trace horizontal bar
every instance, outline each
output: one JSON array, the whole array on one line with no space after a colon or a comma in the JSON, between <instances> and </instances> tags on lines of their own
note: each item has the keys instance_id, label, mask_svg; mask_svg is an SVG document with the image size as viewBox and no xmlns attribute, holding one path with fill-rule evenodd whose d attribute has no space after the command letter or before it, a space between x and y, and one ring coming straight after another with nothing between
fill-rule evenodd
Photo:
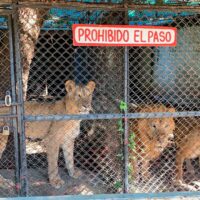
<instances>
[{"instance_id":1,"label":"horizontal bar","mask_svg":"<svg viewBox=\"0 0 200 200\"><path fill-rule=\"evenodd\" d=\"M11 103L11 105L10 106L6 106L5 103L0 102L0 107L8 107L22 105L19 103L15 102Z\"/></svg>"},{"instance_id":2,"label":"horizontal bar","mask_svg":"<svg viewBox=\"0 0 200 200\"><path fill-rule=\"evenodd\" d=\"M200 11L200 6L193 6L177 5L138 5L130 4L129 6L128 4L128 9L135 10L172 10L176 12L177 11L182 11L180 10L185 11L183 10L192 11Z\"/></svg>"},{"instance_id":3,"label":"horizontal bar","mask_svg":"<svg viewBox=\"0 0 200 200\"><path fill-rule=\"evenodd\" d=\"M1 0L0 4L0 8L9 9L11 9L12 2L2 2L2 0Z\"/></svg>"},{"instance_id":4,"label":"horizontal bar","mask_svg":"<svg viewBox=\"0 0 200 200\"><path fill-rule=\"evenodd\" d=\"M180 10L199 11L200 9L200 5L196 6L176 5L142 5L131 3L95 3L75 2L66 2L58 3L54 2L52 3L44 2L46 3L28 2L21 2L16 6L20 7L24 7L43 8L57 7L64 8L72 8L91 9L96 9L115 10L125 10L129 9L138 10L173 10L175 11Z\"/></svg>"},{"instance_id":5,"label":"horizontal bar","mask_svg":"<svg viewBox=\"0 0 200 200\"><path fill-rule=\"evenodd\" d=\"M186 111L182 112L173 112L175 113L170 112L166 112L164 113L160 112L156 112L152 113L153 112L147 113L132 113L128 114L128 118L134 118L132 119L137 118L158 118L173 117L177 118L178 117L195 117L200 116L200 111Z\"/></svg>"},{"instance_id":6,"label":"horizontal bar","mask_svg":"<svg viewBox=\"0 0 200 200\"><path fill-rule=\"evenodd\" d=\"M65 8L88 9L96 9L115 10L124 10L124 8L123 4L119 4L103 3L94 3L76 2L72 2L54 3L33 3L21 2L17 5L15 6L19 7L23 7L40 8L49 8L54 7L61 8Z\"/></svg>"},{"instance_id":7,"label":"horizontal bar","mask_svg":"<svg viewBox=\"0 0 200 200\"><path fill-rule=\"evenodd\" d=\"M72 200L70 199L79 200L94 200L115 199L113 200L122 199L136 199L144 199L157 198L155 199L164 198L171 198L190 197L199 199L200 195L200 192L165 192L163 193L143 193L125 194L107 194L89 195L75 195L57 196L43 196L29 197L25 197L7 198L1 198L1 200L50 200L54 199L59 200Z\"/></svg>"},{"instance_id":8,"label":"horizontal bar","mask_svg":"<svg viewBox=\"0 0 200 200\"><path fill-rule=\"evenodd\" d=\"M36 116L29 115L25 115L25 121L54 121L65 120L82 120L87 119L92 120L97 119L95 120L106 119L118 119L123 117L123 114L85 114L81 115L48 115L34 115Z\"/></svg>"},{"instance_id":9,"label":"horizontal bar","mask_svg":"<svg viewBox=\"0 0 200 200\"><path fill-rule=\"evenodd\" d=\"M0 122L1 120L1 119L6 118L16 118L17 116L18 115L7 114L3 114L1 115L0 113Z\"/></svg>"},{"instance_id":10,"label":"horizontal bar","mask_svg":"<svg viewBox=\"0 0 200 200\"><path fill-rule=\"evenodd\" d=\"M2 9L0 7L0 15L3 16L7 16L12 14L14 12L12 10L8 10Z\"/></svg>"},{"instance_id":11,"label":"horizontal bar","mask_svg":"<svg viewBox=\"0 0 200 200\"><path fill-rule=\"evenodd\" d=\"M82 115L25 115L24 120L27 121L51 121L70 120L95 120L112 119L116 119L125 118L124 114L84 114ZM177 112L173 113L169 112L162 113L158 112L154 113L130 113L126 114L126 118L130 119L145 118L156 118L175 117L189 117L200 116L200 111L191 111L189 112Z\"/></svg>"},{"instance_id":12,"label":"horizontal bar","mask_svg":"<svg viewBox=\"0 0 200 200\"><path fill-rule=\"evenodd\" d=\"M1 0L0 0L0 15L2 13L6 15L8 15L12 13L13 12L12 9L12 5L13 5L11 0L10 2L6 1L8 2Z\"/></svg>"}]
</instances>

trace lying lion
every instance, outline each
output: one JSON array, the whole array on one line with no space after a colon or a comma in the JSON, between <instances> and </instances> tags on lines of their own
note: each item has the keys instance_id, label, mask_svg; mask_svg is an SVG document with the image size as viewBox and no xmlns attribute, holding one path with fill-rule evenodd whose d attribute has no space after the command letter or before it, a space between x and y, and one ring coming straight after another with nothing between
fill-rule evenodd
<instances>
[{"instance_id":1,"label":"lying lion","mask_svg":"<svg viewBox=\"0 0 200 200\"><path fill-rule=\"evenodd\" d=\"M175 183L178 184L184 184L183 177L183 165L184 161L188 159L192 159L196 158L200 156L200 129L196 127L197 128L193 128L177 145L178 149L176 155L176 174Z\"/></svg>"},{"instance_id":2,"label":"lying lion","mask_svg":"<svg viewBox=\"0 0 200 200\"><path fill-rule=\"evenodd\" d=\"M58 173L58 163L59 148L62 148L63 150L66 166L71 177L76 177L80 174L74 170L74 159L73 155L74 149L74 143L76 138L79 134L80 130L80 124L81 120L69 120L67 121L55 121L33 122L27 122L25 129L26 137L34 139L35 138L39 138L43 141L46 148L47 155L48 161L48 175L50 183L53 187L58 188L62 186L64 182L60 177ZM92 80L85 86L81 86L75 85L74 81L68 80L65 84L67 95L63 99L52 104L46 103L42 104L35 102L25 102L25 114L30 115L37 115L42 114L46 115L59 114L88 114L91 109L92 95L95 88L95 84ZM0 148L1 152L5 149ZM1 108L0 112L4 112Z\"/></svg>"},{"instance_id":3,"label":"lying lion","mask_svg":"<svg viewBox=\"0 0 200 200\"><path fill-rule=\"evenodd\" d=\"M150 178L149 169L150 165L150 161L158 158L165 148L169 145L170 141L173 137L173 132L175 128L175 123L173 117L167 118L150 118L138 119L134 124L133 122L131 130L135 135L135 140L136 146L134 150L130 148L130 160L132 167L132 176L136 177L137 174L142 174L143 181ZM148 105L139 109L139 112L145 113L146 112L175 112L175 108L168 108L163 105ZM137 169L141 169L138 172Z\"/></svg>"}]
</instances>

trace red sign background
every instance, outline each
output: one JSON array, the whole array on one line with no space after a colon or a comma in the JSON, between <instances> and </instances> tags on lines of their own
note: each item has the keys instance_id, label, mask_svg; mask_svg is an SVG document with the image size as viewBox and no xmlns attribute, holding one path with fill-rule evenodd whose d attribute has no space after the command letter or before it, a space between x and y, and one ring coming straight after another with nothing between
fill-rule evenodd
<instances>
[{"instance_id":1,"label":"red sign background","mask_svg":"<svg viewBox=\"0 0 200 200\"><path fill-rule=\"evenodd\" d=\"M177 29L173 27L153 26L143 26L121 25L103 25L81 24L74 24L72 28L73 32L73 45L76 46L176 46L177 40Z\"/></svg>"}]
</instances>

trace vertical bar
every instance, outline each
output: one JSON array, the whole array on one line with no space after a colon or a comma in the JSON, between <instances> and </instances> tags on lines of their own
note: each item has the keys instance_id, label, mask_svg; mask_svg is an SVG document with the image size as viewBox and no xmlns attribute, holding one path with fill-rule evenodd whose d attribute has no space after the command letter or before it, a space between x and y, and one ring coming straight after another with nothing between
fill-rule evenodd
<instances>
[{"instance_id":1,"label":"vertical bar","mask_svg":"<svg viewBox=\"0 0 200 200\"><path fill-rule=\"evenodd\" d=\"M128 179L128 131L129 129L128 124L128 120L127 116L128 112L128 107L126 110L125 108L124 119L125 119L124 122L124 193L128 193L129 188ZM128 83L129 77L129 62L128 47L126 46L124 50L124 63L125 67L124 78L124 100L127 106L129 101L128 97L129 93L128 87L129 89L129 81ZM126 8L125 13L125 24L128 24L128 11Z\"/></svg>"},{"instance_id":2,"label":"vertical bar","mask_svg":"<svg viewBox=\"0 0 200 200\"><path fill-rule=\"evenodd\" d=\"M12 102L16 102L16 85L15 78L14 61L14 57L13 40L13 36L14 38L13 32L13 28L12 19L10 15L9 14L8 20L9 38L9 43L10 61L10 66L11 82L11 86ZM14 145L15 163L15 178L16 190L18 196L19 194L19 189L18 191L19 181L19 154L18 149L19 151L18 142L17 125L17 119L15 118L12 119L12 124L14 128L14 133L13 131L14 137ZM12 106L12 114L17 114L16 106Z\"/></svg>"},{"instance_id":3,"label":"vertical bar","mask_svg":"<svg viewBox=\"0 0 200 200\"><path fill-rule=\"evenodd\" d=\"M15 43L14 41L15 46L15 50L16 68L16 77L18 90L16 91L18 92L17 99L19 104L17 107L18 123L19 143L19 152L20 158L19 156L20 168L20 195L22 196L26 196L28 195L27 174L27 166L26 153L25 134L25 130L24 111L24 103L23 99L22 82L22 68L20 54L20 44L19 35L18 30L19 32L18 23L18 17L14 15L17 15L17 8L15 4L14 7L14 11L15 11L13 17L14 27Z\"/></svg>"}]
</instances>

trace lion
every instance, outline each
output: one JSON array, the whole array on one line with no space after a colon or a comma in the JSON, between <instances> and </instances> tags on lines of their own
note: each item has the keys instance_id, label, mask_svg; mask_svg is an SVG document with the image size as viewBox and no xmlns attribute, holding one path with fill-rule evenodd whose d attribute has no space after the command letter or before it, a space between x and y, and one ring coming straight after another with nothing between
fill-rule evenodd
<instances>
[{"instance_id":1,"label":"lion","mask_svg":"<svg viewBox=\"0 0 200 200\"><path fill-rule=\"evenodd\" d=\"M173 117L166 118L142 118L137 120L135 124L132 124L130 131L135 134L135 149L130 149L130 162L132 166L132 176L136 178L137 172L142 174L143 180L147 180L150 176L149 170L150 166L150 161L157 159L161 154L166 147L170 144L174 136L173 133L175 129L175 123ZM153 105L147 105L140 108L139 112L145 113L154 112L175 112L175 108L168 108L161 104L157 104ZM135 169L140 169L139 172Z\"/></svg>"},{"instance_id":2,"label":"lion","mask_svg":"<svg viewBox=\"0 0 200 200\"><path fill-rule=\"evenodd\" d=\"M177 143L176 163L176 169L175 184L184 184L183 177L183 164L185 160L192 159L199 157L200 157L200 128L198 127L194 127L184 138Z\"/></svg>"},{"instance_id":3,"label":"lion","mask_svg":"<svg viewBox=\"0 0 200 200\"><path fill-rule=\"evenodd\" d=\"M74 170L74 155L73 157L75 139L76 139L80 132L80 124L81 120L69 120L67 121L54 121L32 122L27 122L25 128L25 133L27 138L36 139L42 139L43 144L46 148L48 163L48 175L49 181L52 186L56 188L60 188L64 183L64 182L60 177L58 173L58 161L59 149L62 148L64 154L65 164L70 176L76 178L80 175L80 172ZM48 103L41 104L37 102L25 102L25 115L45 115L66 114L70 115L79 114L88 114L92 109L91 105L93 92L95 88L95 82L91 81L85 86L80 85L76 85L74 81L70 80L65 82L65 88L68 94L62 99L52 104Z\"/></svg>"}]
</instances>

